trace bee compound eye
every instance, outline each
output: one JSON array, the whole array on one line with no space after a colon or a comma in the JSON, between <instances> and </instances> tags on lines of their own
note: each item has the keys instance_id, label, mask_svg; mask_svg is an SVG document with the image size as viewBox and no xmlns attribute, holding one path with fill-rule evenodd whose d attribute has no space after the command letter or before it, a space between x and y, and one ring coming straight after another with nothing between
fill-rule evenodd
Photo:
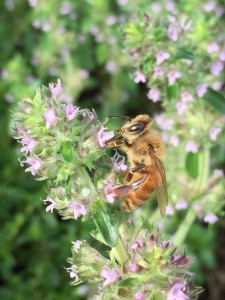
<instances>
[{"instance_id":1,"label":"bee compound eye","mask_svg":"<svg viewBox=\"0 0 225 300\"><path fill-rule=\"evenodd\" d=\"M139 124L135 124L129 127L128 130L128 131L133 132L141 132L144 128L145 127L143 123L137 123Z\"/></svg>"}]
</instances>

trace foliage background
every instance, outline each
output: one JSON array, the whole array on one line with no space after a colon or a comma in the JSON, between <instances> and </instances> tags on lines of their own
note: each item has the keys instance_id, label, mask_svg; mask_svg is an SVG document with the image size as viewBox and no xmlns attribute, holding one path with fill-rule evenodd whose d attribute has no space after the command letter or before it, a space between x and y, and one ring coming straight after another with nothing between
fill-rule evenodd
<instances>
[{"instance_id":1,"label":"foliage background","mask_svg":"<svg viewBox=\"0 0 225 300\"><path fill-rule=\"evenodd\" d=\"M43 183L36 181L20 167L18 162L19 146L13 138L11 112L19 100L26 96L33 96L36 87L56 80L60 78L66 93L73 103L83 108L94 108L99 116L100 120L104 120L107 115L127 115L134 116L140 113L147 112L151 115L162 109L158 103L154 104L147 99L147 87L143 84L135 84L129 75L134 71L126 54L123 50L123 37L120 25L139 8L146 4L146 0L115 0L106 1L102 0L66 1L55 0L49 1L3 0L0 4L0 35L1 45L0 68L1 72L0 91L0 133L1 137L0 142L1 151L0 162L1 167L0 194L1 203L0 260L1 279L0 295L2 299L86 299L84 288L70 287L68 275L63 267L66 266L66 259L69 255L72 241L83 238L89 239L90 224L77 221L63 221L55 214L46 213L40 198L44 199L46 195ZM220 223L209 227L196 220L186 240L187 252L196 257L193 267L196 274L196 284L207 287L201 299L219 299L219 295L223 296L225 283L225 258L223 253L225 222L222 218ZM171 221L171 228L177 228L182 219L182 215ZM225 159L223 154L216 166L225 169ZM194 4L194 1L176 1L177 5ZM111 121L111 128L117 127L116 121Z\"/></svg>"}]
</instances>

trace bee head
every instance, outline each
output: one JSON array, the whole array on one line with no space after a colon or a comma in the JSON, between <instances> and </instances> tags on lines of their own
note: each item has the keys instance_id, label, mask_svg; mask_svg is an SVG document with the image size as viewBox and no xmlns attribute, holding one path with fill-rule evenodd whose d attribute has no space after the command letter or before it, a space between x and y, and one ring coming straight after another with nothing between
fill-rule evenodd
<instances>
[{"instance_id":1,"label":"bee head","mask_svg":"<svg viewBox=\"0 0 225 300\"><path fill-rule=\"evenodd\" d=\"M143 133L148 130L151 126L153 121L152 120L148 115L138 115L138 116L130 120L130 122L127 122L124 126L117 130L117 132L119 132L126 138L130 140L130 139L134 139L138 137L137 136Z\"/></svg>"}]
</instances>

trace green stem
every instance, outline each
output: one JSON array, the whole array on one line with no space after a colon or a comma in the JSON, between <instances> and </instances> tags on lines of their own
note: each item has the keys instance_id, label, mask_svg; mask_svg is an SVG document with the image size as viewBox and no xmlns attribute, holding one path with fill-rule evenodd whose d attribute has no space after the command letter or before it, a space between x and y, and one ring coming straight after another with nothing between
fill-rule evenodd
<instances>
[{"instance_id":1,"label":"green stem","mask_svg":"<svg viewBox=\"0 0 225 300\"><path fill-rule=\"evenodd\" d=\"M195 189L195 195L197 195L192 198L197 199L198 199L205 187L207 182L209 170L209 161L210 159L209 148L204 148L202 152L200 153L199 162L199 175L196 182ZM185 218L179 227L174 236L174 241L175 245L179 247L182 246L191 227L195 220L196 216L196 214L192 207L191 206L189 210L187 213Z\"/></svg>"},{"instance_id":2,"label":"green stem","mask_svg":"<svg viewBox=\"0 0 225 300\"><path fill-rule=\"evenodd\" d=\"M117 244L116 247L112 248L111 252L110 253L111 258L114 258L120 263L121 267L124 263L126 258L126 254L122 243L121 239L119 239Z\"/></svg>"}]
</instances>

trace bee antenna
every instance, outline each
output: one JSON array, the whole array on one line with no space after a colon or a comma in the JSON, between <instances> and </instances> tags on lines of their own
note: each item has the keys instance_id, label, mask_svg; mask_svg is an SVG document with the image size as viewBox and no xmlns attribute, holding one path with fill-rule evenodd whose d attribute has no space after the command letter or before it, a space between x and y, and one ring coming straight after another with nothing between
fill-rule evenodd
<instances>
[{"instance_id":1,"label":"bee antenna","mask_svg":"<svg viewBox=\"0 0 225 300\"><path fill-rule=\"evenodd\" d=\"M112 118L124 118L129 119L130 123L131 122L131 118L128 116L116 116L110 115L107 117Z\"/></svg>"}]
</instances>

